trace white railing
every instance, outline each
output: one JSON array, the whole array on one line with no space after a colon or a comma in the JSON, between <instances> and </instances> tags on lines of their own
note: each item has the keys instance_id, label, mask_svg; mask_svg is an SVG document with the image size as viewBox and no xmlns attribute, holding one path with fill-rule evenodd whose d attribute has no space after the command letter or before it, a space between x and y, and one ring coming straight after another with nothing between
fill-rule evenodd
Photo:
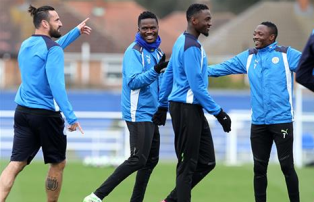
<instances>
[{"instance_id":1,"label":"white railing","mask_svg":"<svg viewBox=\"0 0 314 202\"><path fill-rule=\"evenodd\" d=\"M72 157L75 156L80 159L88 157L97 158L105 156L110 158L123 159L129 157L129 134L125 123L121 118L121 112L76 112L76 115L80 118L80 122L84 130L85 134L83 135L78 132L67 132L68 144L68 156ZM210 115L206 115L211 128L214 142L217 160L224 162L229 165L234 165L253 161L250 145L250 112L246 111L230 111L229 114L232 120L232 131L229 133L223 133L221 126L214 117ZM302 147L302 141L303 127L314 136L314 114L298 114L296 120L301 123L295 125L295 161L297 166L301 166L308 160L302 158L305 151ZM0 151L7 154L11 151L13 135L13 111L0 111ZM161 159L170 159L174 160L175 156L173 142L173 134L172 125L169 118L165 127L160 127L161 141ZM277 161L277 156L275 151L272 152L270 161ZM9 158L8 154L3 156L0 154L1 158ZM313 157L314 155L314 147L313 149Z\"/></svg>"}]
</instances>

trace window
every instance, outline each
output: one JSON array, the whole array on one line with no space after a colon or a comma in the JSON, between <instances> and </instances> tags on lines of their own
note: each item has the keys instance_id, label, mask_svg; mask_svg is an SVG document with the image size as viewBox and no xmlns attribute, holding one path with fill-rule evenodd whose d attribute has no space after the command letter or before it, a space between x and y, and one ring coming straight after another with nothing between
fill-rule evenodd
<instances>
[{"instance_id":1,"label":"window","mask_svg":"<svg viewBox=\"0 0 314 202\"><path fill-rule=\"evenodd\" d=\"M0 88L4 88L5 84L5 74L4 76L5 72L4 69L5 71L5 64L3 60L1 58L0 60Z\"/></svg>"},{"instance_id":2,"label":"window","mask_svg":"<svg viewBox=\"0 0 314 202\"><path fill-rule=\"evenodd\" d=\"M64 69L65 79L66 83L74 83L77 77L77 66L76 62L72 61L65 61L64 64Z\"/></svg>"},{"instance_id":3,"label":"window","mask_svg":"<svg viewBox=\"0 0 314 202\"><path fill-rule=\"evenodd\" d=\"M122 57L115 57L111 58L106 58L106 59L103 63L102 67L103 75L103 81L104 81L106 85L121 85L122 81Z\"/></svg>"}]
</instances>

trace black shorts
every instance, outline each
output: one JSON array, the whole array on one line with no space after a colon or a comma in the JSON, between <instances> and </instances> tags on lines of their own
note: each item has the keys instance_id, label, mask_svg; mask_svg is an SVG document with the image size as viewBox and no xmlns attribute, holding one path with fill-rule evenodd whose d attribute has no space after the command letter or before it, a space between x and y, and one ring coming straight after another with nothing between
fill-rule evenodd
<instances>
[{"instance_id":1,"label":"black shorts","mask_svg":"<svg viewBox=\"0 0 314 202\"><path fill-rule=\"evenodd\" d=\"M14 117L14 134L13 147L12 152L11 161L25 161L29 164L42 146L44 161L46 163L58 163L66 159L66 153L67 139L64 133L64 120L60 113L61 112L57 112L41 109L33 109L20 106L17 106Z\"/></svg>"}]
</instances>

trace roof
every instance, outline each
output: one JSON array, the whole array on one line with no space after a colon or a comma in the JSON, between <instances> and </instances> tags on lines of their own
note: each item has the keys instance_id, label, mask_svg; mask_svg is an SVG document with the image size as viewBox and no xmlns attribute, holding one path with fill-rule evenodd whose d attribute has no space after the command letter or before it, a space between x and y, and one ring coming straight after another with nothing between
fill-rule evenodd
<instances>
[{"instance_id":1,"label":"roof","mask_svg":"<svg viewBox=\"0 0 314 202\"><path fill-rule=\"evenodd\" d=\"M254 30L258 24L264 21L270 21L276 24L278 29L278 36L277 40L279 45L290 46L301 51L310 33L309 30L314 26L310 19L314 19L313 13L310 15L302 15L296 11L296 2L286 2L282 1L278 2L267 2L263 1L256 4L242 13L232 20L217 29L212 31L208 39L204 39L202 42L208 56L210 62L220 62L249 48L254 46L252 36ZM284 12L288 14L283 17Z\"/></svg>"},{"instance_id":2,"label":"roof","mask_svg":"<svg viewBox=\"0 0 314 202\"><path fill-rule=\"evenodd\" d=\"M134 41L135 35L137 32L137 21L139 13L143 12L145 9L139 5L132 1L120 1L110 2L100 1L96 1L96 3L92 3L88 1L68 1L64 3L69 7L73 9L76 13L80 13L80 15L86 17L90 17L90 21L97 25L98 29L105 33L109 36L115 45L124 50L128 45Z\"/></svg>"},{"instance_id":3,"label":"roof","mask_svg":"<svg viewBox=\"0 0 314 202\"><path fill-rule=\"evenodd\" d=\"M83 42L89 42L91 53L123 53L132 41L133 42L138 29L137 23L138 15L146 9L141 6L134 1L104 1L100 0L86 1L67 0L67 1L56 0L48 3L55 8L59 15L63 24L61 31L64 35L66 33L86 18L89 17L90 19L87 23L93 30L91 36L82 36L66 48L65 52L80 53ZM32 24L32 19L27 11L30 2L18 0L0 0L6 4L1 8L0 17L0 27L6 27L0 31L0 54L8 53L17 55L21 42L30 36L34 33L34 27ZM178 36L185 31L187 25L185 12L175 11L164 18L159 20L159 34L162 40L161 47L169 59L174 44ZM214 14L213 23L216 27L234 16L228 14ZM43 5L41 0L30 0L35 7Z\"/></svg>"}]
</instances>

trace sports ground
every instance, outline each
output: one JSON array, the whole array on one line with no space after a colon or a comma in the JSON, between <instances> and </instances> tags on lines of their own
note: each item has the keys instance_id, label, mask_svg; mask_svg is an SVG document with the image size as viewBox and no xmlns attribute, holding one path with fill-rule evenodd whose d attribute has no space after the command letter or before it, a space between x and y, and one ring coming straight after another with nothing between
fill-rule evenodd
<instances>
[{"instance_id":1,"label":"sports ground","mask_svg":"<svg viewBox=\"0 0 314 202\"><path fill-rule=\"evenodd\" d=\"M248 164L243 166L235 167L224 166L218 162L216 168L192 191L192 202L250 202L254 201L253 194L253 185L252 183L253 177L252 165ZM78 162L73 162L69 161L64 174L64 181L59 202L82 202L83 198L90 193L101 184L106 177L113 172L114 168L105 168L87 167ZM35 161L18 176L12 191L9 196L7 202L41 202L45 201L44 181L48 167L40 161ZM165 162L160 162L155 169L149 183L144 202L160 202L174 186L175 180L175 163ZM268 202L289 202L283 176L280 170L280 166L276 164L271 164L268 173ZM314 202L314 167L305 167L297 170L300 182L301 202ZM124 202L129 201L133 186L135 174L121 183L104 201L109 202ZM6 161L1 161L0 172L7 163Z\"/></svg>"}]
</instances>

